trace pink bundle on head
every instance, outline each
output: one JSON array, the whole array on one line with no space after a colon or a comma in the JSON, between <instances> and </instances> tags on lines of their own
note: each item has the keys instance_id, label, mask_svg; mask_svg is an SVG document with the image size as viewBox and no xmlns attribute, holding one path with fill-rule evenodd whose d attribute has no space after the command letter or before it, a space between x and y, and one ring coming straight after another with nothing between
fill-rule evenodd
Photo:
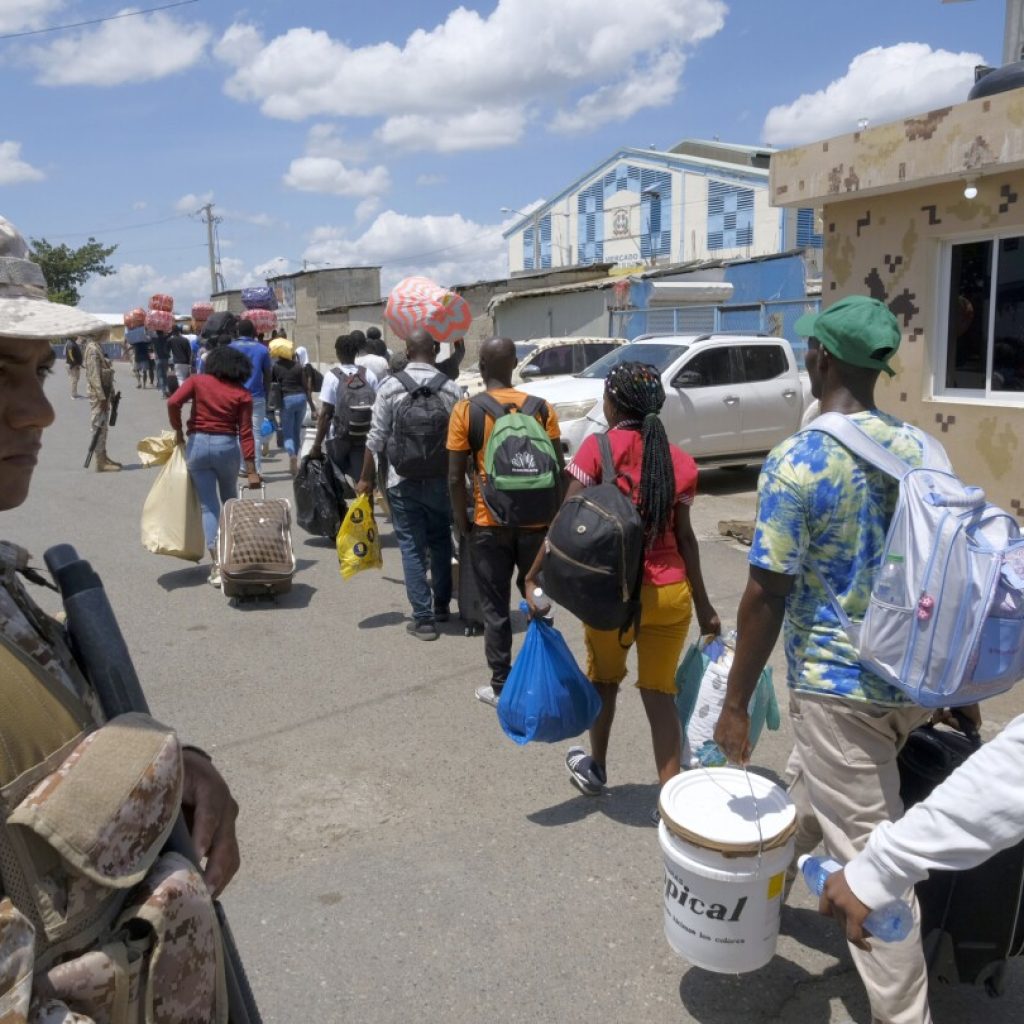
<instances>
[{"instance_id":1,"label":"pink bundle on head","mask_svg":"<svg viewBox=\"0 0 1024 1024\"><path fill-rule=\"evenodd\" d=\"M384 315L387 322L399 337L406 341L416 329L425 330L435 341L443 342L462 337L472 323L472 314L468 304L462 296L441 287L429 279L422 277L409 277L399 282L390 293Z\"/></svg>"}]
</instances>

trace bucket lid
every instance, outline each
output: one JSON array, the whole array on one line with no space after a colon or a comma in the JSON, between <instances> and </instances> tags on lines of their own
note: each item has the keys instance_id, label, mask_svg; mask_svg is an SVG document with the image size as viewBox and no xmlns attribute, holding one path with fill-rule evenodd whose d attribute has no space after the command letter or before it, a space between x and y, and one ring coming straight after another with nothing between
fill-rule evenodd
<instances>
[{"instance_id":1,"label":"bucket lid","mask_svg":"<svg viewBox=\"0 0 1024 1024\"><path fill-rule=\"evenodd\" d=\"M733 768L720 767L688 771L676 776L662 787L659 804L663 821L672 833L690 843L708 849L728 854L753 854L785 845L796 829L796 810L786 791L763 776Z\"/></svg>"}]
</instances>

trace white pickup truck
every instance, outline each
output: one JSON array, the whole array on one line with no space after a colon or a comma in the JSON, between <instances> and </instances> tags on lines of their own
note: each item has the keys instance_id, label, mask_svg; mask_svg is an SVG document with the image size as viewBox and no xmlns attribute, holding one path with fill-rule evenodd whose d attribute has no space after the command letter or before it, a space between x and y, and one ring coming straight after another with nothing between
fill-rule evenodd
<instances>
[{"instance_id":1,"label":"white pickup truck","mask_svg":"<svg viewBox=\"0 0 1024 1024\"><path fill-rule=\"evenodd\" d=\"M661 413L670 440L684 449L703 465L738 465L762 461L772 447L800 428L804 411L811 401L808 376L799 370L792 348L785 339L773 336L719 333L712 334L642 337L609 353L581 373L545 382L526 381L519 387L550 402L559 417L564 452L571 457L585 437L608 427L603 412L604 379L613 367L624 361L640 361L660 370L667 399Z\"/></svg>"}]
</instances>

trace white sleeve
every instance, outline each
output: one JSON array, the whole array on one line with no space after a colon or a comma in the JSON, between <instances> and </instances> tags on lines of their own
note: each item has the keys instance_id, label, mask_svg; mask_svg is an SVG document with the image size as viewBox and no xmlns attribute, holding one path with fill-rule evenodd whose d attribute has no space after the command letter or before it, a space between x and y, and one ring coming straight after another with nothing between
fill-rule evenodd
<instances>
[{"instance_id":1,"label":"white sleeve","mask_svg":"<svg viewBox=\"0 0 1024 1024\"><path fill-rule=\"evenodd\" d=\"M331 368L324 374L324 378L320 393L320 397L321 403L335 405L338 386L338 379Z\"/></svg>"},{"instance_id":2,"label":"white sleeve","mask_svg":"<svg viewBox=\"0 0 1024 1024\"><path fill-rule=\"evenodd\" d=\"M375 393L378 391L381 383L380 378L375 374L373 370L364 367L367 381L373 389Z\"/></svg>"},{"instance_id":3,"label":"white sleeve","mask_svg":"<svg viewBox=\"0 0 1024 1024\"><path fill-rule=\"evenodd\" d=\"M899 898L908 888L925 878L931 870L960 870L977 866L999 851L1024 840L1024 714L1013 720L996 738L986 744L923 801L913 807L899 821L880 825L872 834L864 850L846 865L846 878L855 895L868 907L878 907Z\"/></svg>"}]
</instances>

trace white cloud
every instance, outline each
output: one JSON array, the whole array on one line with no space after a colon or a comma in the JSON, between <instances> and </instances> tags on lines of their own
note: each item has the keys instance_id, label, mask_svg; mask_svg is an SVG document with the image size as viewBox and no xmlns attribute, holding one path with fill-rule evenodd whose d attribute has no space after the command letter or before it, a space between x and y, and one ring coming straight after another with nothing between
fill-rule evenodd
<instances>
[{"instance_id":1,"label":"white cloud","mask_svg":"<svg viewBox=\"0 0 1024 1024\"><path fill-rule=\"evenodd\" d=\"M767 113L762 131L762 140L775 146L796 145L854 131L860 119L880 123L965 100L974 80L974 67L985 62L981 54L935 50L926 44L908 42L886 47L876 47L854 57L844 75L817 92L804 94L791 103L774 107Z\"/></svg>"},{"instance_id":2,"label":"white cloud","mask_svg":"<svg viewBox=\"0 0 1024 1024\"><path fill-rule=\"evenodd\" d=\"M148 206L147 201L139 200L132 203L132 209L135 211L141 211L145 210Z\"/></svg>"},{"instance_id":3,"label":"white cloud","mask_svg":"<svg viewBox=\"0 0 1024 1024\"><path fill-rule=\"evenodd\" d=\"M0 33L10 33L34 30L45 27L48 16L61 8L64 4L64 0L4 0L0 5Z\"/></svg>"},{"instance_id":4,"label":"white cloud","mask_svg":"<svg viewBox=\"0 0 1024 1024\"><path fill-rule=\"evenodd\" d=\"M402 277L420 274L446 285L503 277L508 273L507 248L501 233L511 221L500 224L480 224L456 214L413 217L388 210L379 215L363 234L352 238L345 230L327 226L316 229L303 256L313 262L337 266L366 265L382 265L382 287L389 288Z\"/></svg>"},{"instance_id":5,"label":"white cloud","mask_svg":"<svg viewBox=\"0 0 1024 1024\"><path fill-rule=\"evenodd\" d=\"M162 12L104 22L97 27L62 36L50 43L29 48L26 59L37 68L37 80L42 84L56 86L78 85L109 86L160 79L192 67L203 57L213 34L203 23L188 23Z\"/></svg>"},{"instance_id":6,"label":"white cloud","mask_svg":"<svg viewBox=\"0 0 1024 1024\"><path fill-rule=\"evenodd\" d=\"M234 67L224 89L239 101L258 103L267 116L295 120L327 115L380 118L379 137L386 142L402 146L451 151L513 143L542 105L560 108L588 93L592 98L576 113L577 123L589 113L603 115L595 96L613 100L617 116L627 117L646 106L664 104L675 92L685 51L721 30L727 8L721 0L559 0L556 19L550 0L500 0L487 16L459 6L434 28L415 30L401 46L388 42L354 48L324 32L299 26L266 42L252 25L234 24L216 46L215 53ZM645 95L639 75L658 71L656 86ZM628 101L601 90L624 80Z\"/></svg>"},{"instance_id":7,"label":"white cloud","mask_svg":"<svg viewBox=\"0 0 1024 1024\"><path fill-rule=\"evenodd\" d=\"M432 150L443 153L496 148L516 143L524 135L527 117L524 109L516 107L479 108L465 113L432 115L422 114L403 114L388 118L377 131L377 138L386 145L416 150Z\"/></svg>"},{"instance_id":8,"label":"white cloud","mask_svg":"<svg viewBox=\"0 0 1024 1024\"><path fill-rule=\"evenodd\" d=\"M176 202L174 208L176 212L190 214L194 213L207 204L213 202L214 194L211 190L199 195L194 193L190 193L183 196Z\"/></svg>"},{"instance_id":9,"label":"white cloud","mask_svg":"<svg viewBox=\"0 0 1024 1024\"><path fill-rule=\"evenodd\" d=\"M361 224L373 218L379 211L382 205L382 199L378 196L370 196L359 203L356 208L355 213L355 220L357 224Z\"/></svg>"},{"instance_id":10,"label":"white cloud","mask_svg":"<svg viewBox=\"0 0 1024 1024\"><path fill-rule=\"evenodd\" d=\"M46 175L40 170L21 158L21 143L14 141L0 141L0 185L10 185L43 180Z\"/></svg>"},{"instance_id":11,"label":"white cloud","mask_svg":"<svg viewBox=\"0 0 1024 1024\"><path fill-rule=\"evenodd\" d=\"M116 312L139 306L146 306L151 295L158 292L172 295L175 301L175 311L181 313L188 312L193 302L207 300L210 293L209 265L205 262L189 270L176 274L169 274L159 270L150 264L121 264L113 275L91 279L83 290L82 307L95 312ZM260 271L269 264L250 269L242 259L227 257L221 261L221 270L228 288L240 288L263 283L265 276ZM278 261L270 261L275 267Z\"/></svg>"},{"instance_id":12,"label":"white cloud","mask_svg":"<svg viewBox=\"0 0 1024 1024\"><path fill-rule=\"evenodd\" d=\"M416 185L422 187L431 187L441 185L447 182L447 176L440 174L433 174L425 173L419 175L416 179Z\"/></svg>"},{"instance_id":13,"label":"white cloud","mask_svg":"<svg viewBox=\"0 0 1024 1024\"><path fill-rule=\"evenodd\" d=\"M386 167L379 165L366 170L346 166L343 162L331 157L307 157L293 159L283 179L285 185L296 190L331 194L354 197L363 197L381 194L390 188L390 176Z\"/></svg>"},{"instance_id":14,"label":"white cloud","mask_svg":"<svg viewBox=\"0 0 1024 1024\"><path fill-rule=\"evenodd\" d=\"M572 111L559 111L551 126L553 131L568 134L578 134L589 131L600 124L627 120L642 109L668 105L675 99L685 60L684 55L676 50L667 50L657 55L649 64L633 69L623 81L603 86L579 100Z\"/></svg>"}]
</instances>

